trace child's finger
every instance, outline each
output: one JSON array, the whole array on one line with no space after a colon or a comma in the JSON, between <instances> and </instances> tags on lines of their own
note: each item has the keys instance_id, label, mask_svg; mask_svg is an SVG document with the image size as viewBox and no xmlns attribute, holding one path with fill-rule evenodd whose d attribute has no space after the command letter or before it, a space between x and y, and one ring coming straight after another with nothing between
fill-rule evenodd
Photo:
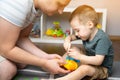
<instances>
[{"instance_id":1,"label":"child's finger","mask_svg":"<svg viewBox=\"0 0 120 80\"><path fill-rule=\"evenodd\" d=\"M71 44L68 44L67 50L68 52L71 46Z\"/></svg>"}]
</instances>

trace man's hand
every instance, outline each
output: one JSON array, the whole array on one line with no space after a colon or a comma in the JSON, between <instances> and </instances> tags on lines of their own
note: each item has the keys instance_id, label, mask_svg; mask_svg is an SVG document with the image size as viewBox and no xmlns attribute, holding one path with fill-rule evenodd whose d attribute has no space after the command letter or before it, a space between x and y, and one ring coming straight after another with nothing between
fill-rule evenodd
<instances>
[{"instance_id":1,"label":"man's hand","mask_svg":"<svg viewBox=\"0 0 120 80\"><path fill-rule=\"evenodd\" d=\"M48 59L62 59L62 57L60 55L56 54L48 54L47 60Z\"/></svg>"},{"instance_id":2,"label":"man's hand","mask_svg":"<svg viewBox=\"0 0 120 80\"><path fill-rule=\"evenodd\" d=\"M48 60L43 67L44 70L48 71L53 74L59 74L57 73L61 74L65 74L71 72L60 67L61 64L64 64L64 61L60 59L50 59L52 60Z\"/></svg>"}]
</instances>

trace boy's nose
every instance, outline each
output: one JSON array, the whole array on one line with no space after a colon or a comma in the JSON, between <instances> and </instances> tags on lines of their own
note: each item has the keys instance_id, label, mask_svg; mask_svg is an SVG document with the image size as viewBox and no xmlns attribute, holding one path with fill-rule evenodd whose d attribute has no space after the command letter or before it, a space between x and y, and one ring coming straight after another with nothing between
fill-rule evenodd
<instances>
[{"instance_id":1,"label":"boy's nose","mask_svg":"<svg viewBox=\"0 0 120 80\"><path fill-rule=\"evenodd\" d=\"M75 35L78 36L78 34L79 33L75 32Z\"/></svg>"}]
</instances>

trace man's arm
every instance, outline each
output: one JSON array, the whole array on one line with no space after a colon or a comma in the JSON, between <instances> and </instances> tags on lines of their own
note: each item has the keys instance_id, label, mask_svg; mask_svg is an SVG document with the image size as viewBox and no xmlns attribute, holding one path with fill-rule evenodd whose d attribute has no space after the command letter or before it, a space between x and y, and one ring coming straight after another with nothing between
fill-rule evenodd
<instances>
[{"instance_id":1,"label":"man's arm","mask_svg":"<svg viewBox=\"0 0 120 80\"><path fill-rule=\"evenodd\" d=\"M21 33L21 28L12 24L4 19L2 18L0 18L0 51L1 55L5 57L6 58L19 63L28 64L34 65L41 66L47 61L43 59L41 60L40 58L33 55L31 55L29 51L25 51L25 50L20 48L16 46L16 43L19 37L20 31Z\"/></svg>"},{"instance_id":2,"label":"man's arm","mask_svg":"<svg viewBox=\"0 0 120 80\"><path fill-rule=\"evenodd\" d=\"M40 57L47 58L48 56L49 55L37 47L36 48L36 44L35 46L33 42L31 42L30 38L29 40L29 35L33 26L31 23L29 26L22 30L20 34L19 39L17 42L17 45L21 48L22 48L27 51L30 52L30 53Z\"/></svg>"}]
</instances>

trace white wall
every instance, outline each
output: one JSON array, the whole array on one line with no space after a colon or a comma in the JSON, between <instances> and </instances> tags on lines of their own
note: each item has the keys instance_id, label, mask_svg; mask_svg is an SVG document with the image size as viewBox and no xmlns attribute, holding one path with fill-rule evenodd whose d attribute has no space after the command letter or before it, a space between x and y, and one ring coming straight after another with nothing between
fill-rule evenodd
<instances>
[{"instance_id":1,"label":"white wall","mask_svg":"<svg viewBox=\"0 0 120 80\"><path fill-rule=\"evenodd\" d=\"M74 8L80 5L85 4L89 5L95 8L106 8L107 10L107 21L106 30L109 35L111 35L120 36L120 0L71 0L70 5L69 3L68 7L74 7Z\"/></svg>"}]
</instances>

